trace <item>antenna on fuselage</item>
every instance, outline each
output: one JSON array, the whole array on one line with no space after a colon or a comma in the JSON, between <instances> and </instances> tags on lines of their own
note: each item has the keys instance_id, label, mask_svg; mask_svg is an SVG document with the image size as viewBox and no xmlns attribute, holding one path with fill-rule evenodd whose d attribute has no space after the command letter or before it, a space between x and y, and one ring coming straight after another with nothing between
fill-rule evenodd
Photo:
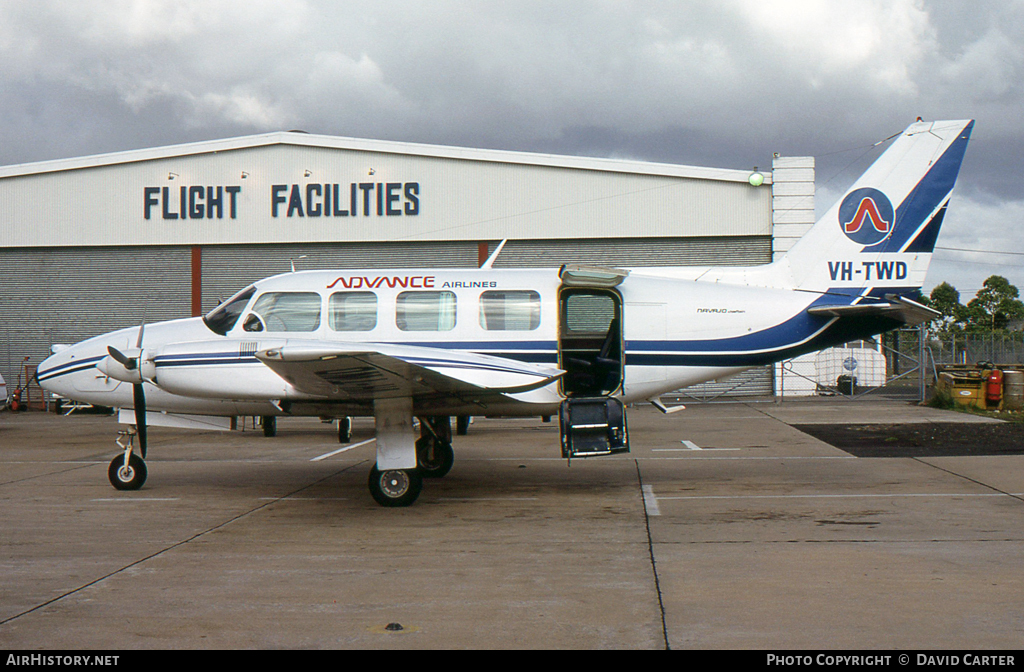
<instances>
[{"instance_id":1,"label":"antenna on fuselage","mask_svg":"<svg viewBox=\"0 0 1024 672\"><path fill-rule=\"evenodd\" d=\"M503 239L492 254L488 258L480 268L483 269L491 269L497 257L500 253L505 245L508 241L508 239Z\"/></svg>"},{"instance_id":2,"label":"antenna on fuselage","mask_svg":"<svg viewBox=\"0 0 1024 672\"><path fill-rule=\"evenodd\" d=\"M291 260L291 272L294 273L296 272L295 264L295 260ZM308 257L308 255L302 255L297 259L303 259Z\"/></svg>"}]
</instances>

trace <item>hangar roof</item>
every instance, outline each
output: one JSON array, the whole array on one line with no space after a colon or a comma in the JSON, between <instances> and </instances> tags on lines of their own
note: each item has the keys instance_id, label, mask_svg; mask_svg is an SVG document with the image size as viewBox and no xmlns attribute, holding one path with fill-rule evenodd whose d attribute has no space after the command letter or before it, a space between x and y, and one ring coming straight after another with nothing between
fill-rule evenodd
<instances>
[{"instance_id":1,"label":"hangar roof","mask_svg":"<svg viewBox=\"0 0 1024 672\"><path fill-rule=\"evenodd\" d=\"M549 167L736 182L746 182L751 170L721 169L637 161L470 148L310 134L300 131L280 131L255 135L101 154L88 156L4 166L0 166L0 178L42 174L163 159L279 145L363 151L412 156ZM767 184L771 184L771 172L761 171Z\"/></svg>"}]
</instances>

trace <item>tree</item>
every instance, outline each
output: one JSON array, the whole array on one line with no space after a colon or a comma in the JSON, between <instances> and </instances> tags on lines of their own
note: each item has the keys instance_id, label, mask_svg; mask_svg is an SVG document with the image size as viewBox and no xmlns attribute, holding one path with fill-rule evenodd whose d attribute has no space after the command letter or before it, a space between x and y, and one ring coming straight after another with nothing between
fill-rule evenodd
<instances>
[{"instance_id":1,"label":"tree","mask_svg":"<svg viewBox=\"0 0 1024 672\"><path fill-rule=\"evenodd\" d=\"M1024 319L1024 303L1019 298L1019 289L1002 276L994 275L985 280L983 287L967 305L963 312L963 317L960 321L964 322L967 330L974 332L988 332L1006 329L1012 321Z\"/></svg>"},{"instance_id":2,"label":"tree","mask_svg":"<svg viewBox=\"0 0 1024 672\"><path fill-rule=\"evenodd\" d=\"M943 338L963 330L961 324L965 308L960 302L960 296L958 290L946 281L935 287L927 298L922 296L924 304L939 312L942 317L936 318L939 323L936 329L936 333Z\"/></svg>"}]
</instances>

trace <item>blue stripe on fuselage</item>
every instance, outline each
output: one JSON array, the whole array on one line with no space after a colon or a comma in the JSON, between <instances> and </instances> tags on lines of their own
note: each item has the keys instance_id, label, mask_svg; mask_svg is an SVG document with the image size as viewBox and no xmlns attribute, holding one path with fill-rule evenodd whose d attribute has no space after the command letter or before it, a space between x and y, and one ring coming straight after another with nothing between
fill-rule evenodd
<instances>
[{"instance_id":1,"label":"blue stripe on fuselage","mask_svg":"<svg viewBox=\"0 0 1024 672\"><path fill-rule=\"evenodd\" d=\"M86 370L95 367L98 362L104 359L105 355L85 359L72 361L66 363L41 372L37 372L37 380L43 382L61 376Z\"/></svg>"}]
</instances>

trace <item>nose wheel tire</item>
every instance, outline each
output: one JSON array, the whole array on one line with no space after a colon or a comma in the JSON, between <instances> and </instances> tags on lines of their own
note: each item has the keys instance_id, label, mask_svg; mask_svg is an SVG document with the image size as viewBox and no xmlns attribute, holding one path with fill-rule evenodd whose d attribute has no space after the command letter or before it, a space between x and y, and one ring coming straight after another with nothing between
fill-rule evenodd
<instances>
[{"instance_id":1,"label":"nose wheel tire","mask_svg":"<svg viewBox=\"0 0 1024 672\"><path fill-rule=\"evenodd\" d=\"M411 505L418 497L422 489L422 477L417 470L388 470L380 471L375 465L371 470L369 476L369 487L371 495L378 504L387 507L402 507Z\"/></svg>"},{"instance_id":2,"label":"nose wheel tire","mask_svg":"<svg viewBox=\"0 0 1024 672\"><path fill-rule=\"evenodd\" d=\"M147 470L144 460L140 457L133 453L130 457L127 465L125 465L124 456L120 455L114 458L111 462L108 469L108 478L115 489L128 491L140 489L146 481L147 475Z\"/></svg>"}]
</instances>

